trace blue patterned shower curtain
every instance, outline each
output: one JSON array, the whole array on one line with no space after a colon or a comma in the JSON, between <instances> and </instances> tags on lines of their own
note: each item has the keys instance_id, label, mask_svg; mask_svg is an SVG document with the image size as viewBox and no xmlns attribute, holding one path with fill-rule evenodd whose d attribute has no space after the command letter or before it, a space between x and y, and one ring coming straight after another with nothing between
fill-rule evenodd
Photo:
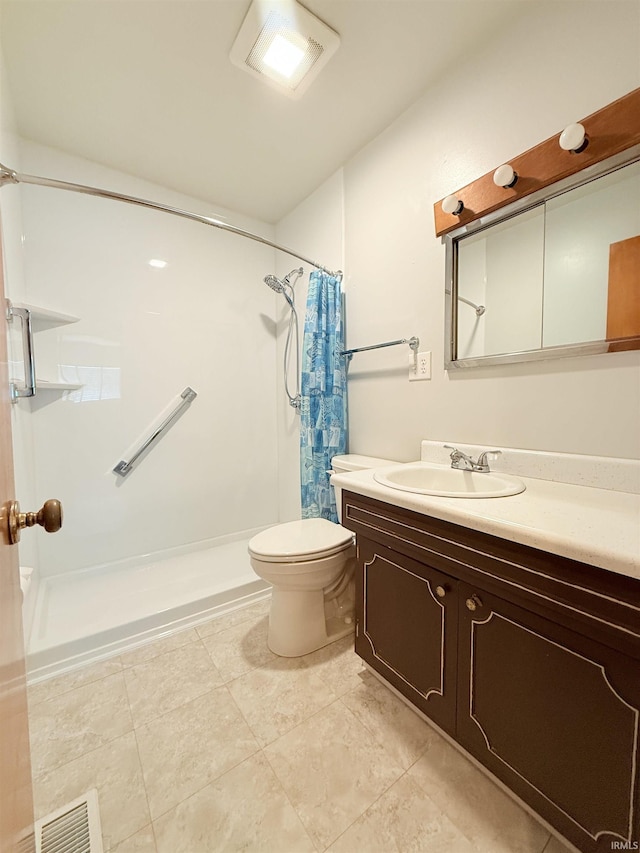
<instances>
[{"instance_id":1,"label":"blue patterned shower curtain","mask_svg":"<svg viewBox=\"0 0 640 853\"><path fill-rule=\"evenodd\" d=\"M304 330L301 387L301 408L300 441L302 518L320 517L338 522L334 492L329 481L332 456L346 452L346 358L338 354L344 349L344 328L340 280L321 271L314 271L310 277Z\"/></svg>"}]
</instances>

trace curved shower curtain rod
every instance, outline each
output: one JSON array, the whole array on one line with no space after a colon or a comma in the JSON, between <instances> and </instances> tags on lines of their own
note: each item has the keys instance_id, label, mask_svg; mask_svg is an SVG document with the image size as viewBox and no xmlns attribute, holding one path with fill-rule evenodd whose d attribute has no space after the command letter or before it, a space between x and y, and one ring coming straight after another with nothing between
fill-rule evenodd
<instances>
[{"instance_id":1,"label":"curved shower curtain rod","mask_svg":"<svg viewBox=\"0 0 640 853\"><path fill-rule=\"evenodd\" d=\"M479 305L473 302L467 298L461 296L457 296L458 300L468 305L473 308L478 316L480 316L485 313L486 309L485 305Z\"/></svg>"},{"instance_id":2,"label":"curved shower curtain rod","mask_svg":"<svg viewBox=\"0 0 640 853\"><path fill-rule=\"evenodd\" d=\"M22 183L54 188L115 200L172 214L177 216L195 221L254 240L298 259L334 277L342 277L342 271L332 271L312 260L274 242L248 231L227 224L215 219L156 202L89 186L25 174L17 173L0 163L0 188L6 184L13 184Z\"/></svg>"}]
</instances>

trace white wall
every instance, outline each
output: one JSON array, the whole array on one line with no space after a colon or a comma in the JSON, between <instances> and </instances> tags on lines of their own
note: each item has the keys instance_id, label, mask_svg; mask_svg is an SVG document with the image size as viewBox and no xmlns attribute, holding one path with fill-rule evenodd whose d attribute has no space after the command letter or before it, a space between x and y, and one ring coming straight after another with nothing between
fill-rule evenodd
<instances>
[{"instance_id":1,"label":"white wall","mask_svg":"<svg viewBox=\"0 0 640 853\"><path fill-rule=\"evenodd\" d=\"M583 3L535 3L523 18L446 77L345 166L345 267L347 274L348 345L354 346L418 334L422 349L433 351L433 379L429 382L407 382L407 350L402 347L355 356L349 372L350 450L404 460L418 458L421 438L630 457L640 456L640 352L452 372L444 372L444 248L434 236L433 202L640 85L638 52L639 4L613 1Z\"/></svg>"},{"instance_id":2,"label":"white wall","mask_svg":"<svg viewBox=\"0 0 640 853\"><path fill-rule=\"evenodd\" d=\"M278 244L291 248L333 271L344 269L343 239L343 171L339 170L277 225L276 236ZM287 402L283 384L282 365L289 313L283 298L279 296L277 372L277 394L280 520L285 521L300 518L299 415ZM302 262L305 273L296 286L296 305L300 323L300 348L302 349L305 313L309 276L314 268ZM279 253L277 260L278 275L282 276L301 263L295 259ZM295 384L291 373L290 388Z\"/></svg>"},{"instance_id":3,"label":"white wall","mask_svg":"<svg viewBox=\"0 0 640 853\"><path fill-rule=\"evenodd\" d=\"M80 322L36 334L37 372L49 378L85 382L81 392L42 391L34 400L19 403L33 429L37 501L58 496L66 510L65 526L55 537L41 537L41 572L47 575L201 540L277 522L277 463L274 295L260 280L274 265L273 249L190 221L102 199L24 185L2 189L5 194L21 194L26 238L25 269L27 301L80 317ZM53 150L26 142L22 149L22 170L145 197L217 218L228 218L234 225L272 237L272 227ZM125 481L110 472L137 438L144 435L187 384L198 392L198 399ZM147 262L154 257L168 261L166 269L152 269Z\"/></svg>"}]
</instances>

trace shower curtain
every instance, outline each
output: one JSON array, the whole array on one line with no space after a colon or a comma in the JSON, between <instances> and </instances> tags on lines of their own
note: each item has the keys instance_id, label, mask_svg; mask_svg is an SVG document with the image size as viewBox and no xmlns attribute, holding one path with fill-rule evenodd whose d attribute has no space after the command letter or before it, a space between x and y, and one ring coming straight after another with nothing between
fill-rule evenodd
<instances>
[{"instance_id":1,"label":"shower curtain","mask_svg":"<svg viewBox=\"0 0 640 853\"><path fill-rule=\"evenodd\" d=\"M301 387L300 457L302 518L319 517L338 522L334 491L330 486L329 475L332 456L346 452L346 358L338 354L344 349L344 331L340 279L320 271L314 271L310 277L304 330Z\"/></svg>"}]
</instances>

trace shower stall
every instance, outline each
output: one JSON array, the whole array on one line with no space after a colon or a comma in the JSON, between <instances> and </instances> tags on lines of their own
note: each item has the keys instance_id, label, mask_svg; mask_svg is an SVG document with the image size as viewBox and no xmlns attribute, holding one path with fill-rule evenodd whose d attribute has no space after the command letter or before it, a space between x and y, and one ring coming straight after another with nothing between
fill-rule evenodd
<instances>
[{"instance_id":1,"label":"shower stall","mask_svg":"<svg viewBox=\"0 0 640 853\"><path fill-rule=\"evenodd\" d=\"M13 304L31 307L36 368L36 395L15 402L13 420L16 490L24 508L34 509L50 496L61 500L65 514L63 529L53 537L39 531L23 537L19 550L24 584L29 669L33 680L100 657L267 595L269 587L251 571L246 542L255 532L278 522L277 393L276 331L283 304L262 281L275 264L275 246L268 240L247 240L203 204L84 161L72 161L83 179L98 186L124 187L123 192L201 207L221 225L213 229L160 210L22 183L2 188L7 296ZM69 173L69 158L33 145L26 160L38 174ZM19 383L23 366L19 327L12 323L9 336L11 371ZM268 234L270 226L246 220L247 226ZM22 221L21 233L7 223L7 214Z\"/></svg>"}]
</instances>

